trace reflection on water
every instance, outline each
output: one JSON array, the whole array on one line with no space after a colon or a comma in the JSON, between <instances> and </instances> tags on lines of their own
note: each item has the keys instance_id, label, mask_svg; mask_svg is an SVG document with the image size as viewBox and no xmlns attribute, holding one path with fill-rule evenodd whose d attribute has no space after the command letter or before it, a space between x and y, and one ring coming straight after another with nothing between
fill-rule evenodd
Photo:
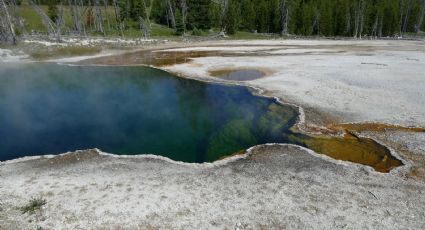
<instances>
[{"instance_id":1,"label":"reflection on water","mask_svg":"<svg viewBox=\"0 0 425 230\"><path fill-rule=\"evenodd\" d=\"M274 99L255 96L245 87L210 84L174 77L163 71L142 67L75 67L46 64L26 65L1 65L0 73L0 160L6 160L29 155L54 154L81 149L98 148L106 152L118 154L156 154L187 162L198 162L213 161L258 144L269 143L293 143L305 146L334 157L370 165L381 171L386 171L402 163L391 156L386 148L368 139L350 138L319 138L293 133L289 128L294 125L298 114L295 108L278 104Z\"/></svg>"}]
</instances>

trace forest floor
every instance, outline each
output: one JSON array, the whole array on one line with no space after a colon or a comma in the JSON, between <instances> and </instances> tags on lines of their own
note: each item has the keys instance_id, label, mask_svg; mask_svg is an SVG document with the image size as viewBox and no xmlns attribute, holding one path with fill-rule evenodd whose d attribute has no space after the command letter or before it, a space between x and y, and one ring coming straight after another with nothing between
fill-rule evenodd
<instances>
[{"instance_id":1,"label":"forest floor","mask_svg":"<svg viewBox=\"0 0 425 230\"><path fill-rule=\"evenodd\" d=\"M361 136L371 137L391 149L394 155L402 159L405 165L386 174L376 172L370 167L336 160L293 145L266 145L253 147L247 154L205 164L185 164L154 156L119 157L92 150L70 153L55 157L29 158L0 163L0 229L33 228L40 226L47 229L105 228L110 229L154 229L161 228L198 229L203 228L234 229L357 229L361 228L384 229L423 229L425 225L425 136L424 130L415 131L409 127L425 127L425 41L252 40L248 41L209 41L193 43L167 42L141 46L131 52L127 49L102 50L93 54L92 59L73 57L52 60L77 64L128 65L150 65L185 77L206 81L244 85L256 88L255 93L276 97L281 101L299 106L302 115L297 128L307 132L321 134L338 134L341 126ZM233 81L211 76L214 71L231 71L243 69L254 69L263 72L265 76L251 81ZM19 208L27 204L31 197L41 197L48 202L33 214L22 214ZM16 57L8 51L1 51L11 60ZM32 60L21 53L21 59Z\"/></svg>"}]
</instances>

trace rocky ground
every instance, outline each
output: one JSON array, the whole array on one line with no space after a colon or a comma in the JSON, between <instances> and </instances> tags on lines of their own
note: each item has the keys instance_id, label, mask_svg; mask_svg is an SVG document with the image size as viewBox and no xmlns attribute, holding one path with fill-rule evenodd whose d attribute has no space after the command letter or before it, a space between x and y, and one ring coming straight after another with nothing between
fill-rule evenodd
<instances>
[{"instance_id":1,"label":"rocky ground","mask_svg":"<svg viewBox=\"0 0 425 230\"><path fill-rule=\"evenodd\" d=\"M1 180L1 226L5 229L33 229L37 226L50 229L238 229L424 229L425 184L415 180L400 176L396 173L386 174L377 173L368 168L346 164L323 158L299 147L286 145L272 145L255 148L248 157L230 160L214 164L195 165L181 164L158 158L122 158L100 155L94 151L83 152L59 157L5 164L0 168ZM16 207L25 206L31 196L43 196L47 202L40 212L30 215L21 213Z\"/></svg>"},{"instance_id":2,"label":"rocky ground","mask_svg":"<svg viewBox=\"0 0 425 230\"><path fill-rule=\"evenodd\" d=\"M54 157L19 160L0 163L0 229L33 229L38 226L48 229L170 229L425 229L425 133L393 128L383 130L363 129L355 132L372 138L389 147L406 165L385 174L375 172L369 167L333 160L303 148L290 145L267 145L254 147L248 155L230 158L210 164L184 164L153 156L133 157L116 157L91 150ZM425 72L425 41L329 41L277 40L273 41L220 41L191 44L170 44L162 46L167 52L214 51L178 64L157 66L182 76L201 80L246 85L260 89L261 94L278 97L282 101L301 106L306 115L300 126L307 131L326 130L329 124L375 122L408 126L425 127ZM246 82L235 82L211 77L208 72L221 69L259 69L266 73L266 77ZM43 197L47 203L34 213L23 214L19 208L28 204L31 197ZM145 64L124 57L118 58L99 58L89 62L95 64Z\"/></svg>"}]
</instances>

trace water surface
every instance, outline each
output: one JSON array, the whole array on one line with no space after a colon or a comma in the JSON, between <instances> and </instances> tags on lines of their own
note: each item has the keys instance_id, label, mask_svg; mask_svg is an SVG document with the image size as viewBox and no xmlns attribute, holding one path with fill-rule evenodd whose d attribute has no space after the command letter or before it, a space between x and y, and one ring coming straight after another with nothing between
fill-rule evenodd
<instances>
[{"instance_id":1,"label":"water surface","mask_svg":"<svg viewBox=\"0 0 425 230\"><path fill-rule=\"evenodd\" d=\"M257 144L272 142L288 142L286 133L296 120L297 112L293 107L279 105L274 99L253 96L249 90L245 87L210 84L174 77L164 71L143 67L76 67L47 64L2 66L0 72L0 160L6 160L29 155L54 154L81 149L98 148L104 151L117 154L142 154L149 153L162 155L177 160L188 162L199 162L212 161L247 148Z\"/></svg>"}]
</instances>

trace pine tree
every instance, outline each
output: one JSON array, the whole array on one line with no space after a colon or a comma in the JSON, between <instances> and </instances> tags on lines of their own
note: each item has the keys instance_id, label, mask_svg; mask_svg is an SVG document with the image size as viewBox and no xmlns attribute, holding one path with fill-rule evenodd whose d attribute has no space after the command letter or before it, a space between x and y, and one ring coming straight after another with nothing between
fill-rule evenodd
<instances>
[{"instance_id":1,"label":"pine tree","mask_svg":"<svg viewBox=\"0 0 425 230\"><path fill-rule=\"evenodd\" d=\"M176 11L176 16L175 14L176 20L176 32L175 30L176 35L183 35L185 31L183 20L183 19L182 15L180 11Z\"/></svg>"},{"instance_id":2,"label":"pine tree","mask_svg":"<svg viewBox=\"0 0 425 230\"><path fill-rule=\"evenodd\" d=\"M335 34L335 30L334 26L335 26L333 15L334 14L333 9L335 8L330 6L332 5L329 0L321 0L319 6L320 4L320 8L319 10L320 14L319 21L319 31L320 35L329 36L334 36Z\"/></svg>"},{"instance_id":3,"label":"pine tree","mask_svg":"<svg viewBox=\"0 0 425 230\"><path fill-rule=\"evenodd\" d=\"M261 33L265 33L269 32L269 24L268 26L269 18L269 14L267 5L265 1L260 1L257 12L257 31Z\"/></svg>"},{"instance_id":4,"label":"pine tree","mask_svg":"<svg viewBox=\"0 0 425 230\"><path fill-rule=\"evenodd\" d=\"M243 17L241 17L241 27L246 30L250 31L254 31L256 23L255 22L256 18L256 14L254 9L254 5L252 1L253 0L242 0L241 3L241 12L243 13Z\"/></svg>"},{"instance_id":5,"label":"pine tree","mask_svg":"<svg viewBox=\"0 0 425 230\"><path fill-rule=\"evenodd\" d=\"M200 29L210 29L211 27L211 22L209 18L209 14L210 0L188 0L187 5L188 3L188 15L187 17L188 25L191 29L195 28Z\"/></svg>"},{"instance_id":6,"label":"pine tree","mask_svg":"<svg viewBox=\"0 0 425 230\"><path fill-rule=\"evenodd\" d=\"M52 21L56 23L58 19L59 15L58 14L59 11L56 0L50 0L47 2L48 6L48 10L47 14Z\"/></svg>"}]
</instances>

